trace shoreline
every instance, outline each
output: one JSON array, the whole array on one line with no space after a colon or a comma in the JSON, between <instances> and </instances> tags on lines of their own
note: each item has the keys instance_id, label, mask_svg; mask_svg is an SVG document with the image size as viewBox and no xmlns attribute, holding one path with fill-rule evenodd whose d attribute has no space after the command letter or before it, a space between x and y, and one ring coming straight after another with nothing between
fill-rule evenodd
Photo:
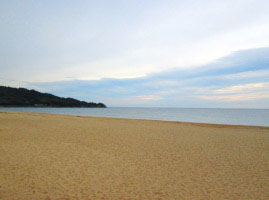
<instances>
[{"instance_id":1,"label":"shoreline","mask_svg":"<svg viewBox=\"0 0 269 200\"><path fill-rule=\"evenodd\" d=\"M231 124L212 123L193 122L181 121L175 121L152 119L148 119L130 118L112 117L108 117L90 116L79 115L67 114L51 113L35 112L17 111L10 111L0 110L0 114L2 112L24 113L33 114L33 113L40 114L51 115L70 116L80 117L89 118L99 118L112 119L131 120L140 120L161 122L178 123L201 126L221 127L227 126L228 127L247 127L252 128L250 127L257 128L261 128L268 129L269 131L269 126L265 126L249 125Z\"/></svg>"},{"instance_id":2,"label":"shoreline","mask_svg":"<svg viewBox=\"0 0 269 200\"><path fill-rule=\"evenodd\" d=\"M268 186L269 128L248 126L221 125L150 120L109 118L26 112L18 112L0 111L0 199L8 200L19 199L39 199L43 200L54 199L207 199L266 199L268 195Z\"/></svg>"}]
</instances>

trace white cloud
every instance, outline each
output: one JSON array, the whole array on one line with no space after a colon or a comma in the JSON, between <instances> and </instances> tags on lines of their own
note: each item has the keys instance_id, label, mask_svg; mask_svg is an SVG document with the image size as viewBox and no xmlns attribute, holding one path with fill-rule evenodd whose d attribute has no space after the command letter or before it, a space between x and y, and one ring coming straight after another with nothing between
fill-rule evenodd
<instances>
[{"instance_id":1,"label":"white cloud","mask_svg":"<svg viewBox=\"0 0 269 200\"><path fill-rule=\"evenodd\" d=\"M265 82L266 83L254 83L246 84L236 85L229 87L218 89L213 91L207 95L201 95L195 96L198 98L204 100L216 101L231 102L251 101L255 100L268 99L269 102L269 83Z\"/></svg>"},{"instance_id":2,"label":"white cloud","mask_svg":"<svg viewBox=\"0 0 269 200\"><path fill-rule=\"evenodd\" d=\"M255 92L257 93L245 94L240 94L228 95L210 96L195 96L198 98L204 100L216 101L227 102L235 102L248 101L264 99L268 99L269 101L269 92Z\"/></svg>"},{"instance_id":3,"label":"white cloud","mask_svg":"<svg viewBox=\"0 0 269 200\"><path fill-rule=\"evenodd\" d=\"M133 78L174 68L192 68L199 65L204 64L240 49L246 49L269 46L269 8L268 1L241 0L235 1L230 0L222 1L189 1L145 1L142 6L137 6L134 1L113 1L113 4L98 2L83 3L79 2L67 4L60 2L56 5L48 2L44 8L40 2L34 3L13 4L6 0L0 13L3 19L1 24L2 30L0 34L0 69L3 76L18 81L41 82L69 80L65 77L74 77L80 80L97 80L103 78ZM8 12L8 10L15 10L18 12ZM103 9L106 12L98 12Z\"/></svg>"},{"instance_id":4,"label":"white cloud","mask_svg":"<svg viewBox=\"0 0 269 200\"><path fill-rule=\"evenodd\" d=\"M137 105L151 105L154 101L158 101L163 99L163 97L154 95L140 95L138 96L133 96L121 98L108 98L107 101L107 103L108 101L110 106L115 106L122 105L120 106Z\"/></svg>"},{"instance_id":5,"label":"white cloud","mask_svg":"<svg viewBox=\"0 0 269 200\"><path fill-rule=\"evenodd\" d=\"M226 93L243 93L256 92L258 90L269 91L269 83L250 83L252 84L247 84L237 85L229 87L216 90L215 93L221 94Z\"/></svg>"},{"instance_id":6,"label":"white cloud","mask_svg":"<svg viewBox=\"0 0 269 200\"><path fill-rule=\"evenodd\" d=\"M138 96L136 97L142 100L151 101L153 101L162 100L163 98L164 97L153 95L141 95L143 96Z\"/></svg>"},{"instance_id":7,"label":"white cloud","mask_svg":"<svg viewBox=\"0 0 269 200\"><path fill-rule=\"evenodd\" d=\"M219 78L232 79L230 80L234 79L234 80L249 78L260 78L269 77L269 71L268 69L266 70L262 70L252 71L244 72L233 74L218 76Z\"/></svg>"}]
</instances>

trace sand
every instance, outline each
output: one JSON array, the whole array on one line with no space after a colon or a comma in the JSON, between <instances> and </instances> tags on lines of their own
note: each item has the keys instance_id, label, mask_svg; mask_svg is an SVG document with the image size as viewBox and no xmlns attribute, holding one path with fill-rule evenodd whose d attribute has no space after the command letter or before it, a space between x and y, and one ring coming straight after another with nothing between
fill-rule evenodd
<instances>
[{"instance_id":1,"label":"sand","mask_svg":"<svg viewBox=\"0 0 269 200\"><path fill-rule=\"evenodd\" d=\"M156 199L269 199L269 166L269 128L261 127L235 126L140 120L84 117L49 114L5 112L1 110L0 115L0 199Z\"/></svg>"}]
</instances>

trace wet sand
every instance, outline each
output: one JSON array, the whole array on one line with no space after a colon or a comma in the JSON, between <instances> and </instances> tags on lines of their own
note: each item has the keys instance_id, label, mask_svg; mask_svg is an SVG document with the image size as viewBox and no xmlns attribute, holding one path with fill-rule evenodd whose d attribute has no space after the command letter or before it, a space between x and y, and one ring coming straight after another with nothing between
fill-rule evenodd
<instances>
[{"instance_id":1,"label":"wet sand","mask_svg":"<svg viewBox=\"0 0 269 200\"><path fill-rule=\"evenodd\" d=\"M262 127L234 126L142 120L84 117L50 114L28 113L21 113L0 111L0 199L140 199L269 199L269 128Z\"/></svg>"}]
</instances>

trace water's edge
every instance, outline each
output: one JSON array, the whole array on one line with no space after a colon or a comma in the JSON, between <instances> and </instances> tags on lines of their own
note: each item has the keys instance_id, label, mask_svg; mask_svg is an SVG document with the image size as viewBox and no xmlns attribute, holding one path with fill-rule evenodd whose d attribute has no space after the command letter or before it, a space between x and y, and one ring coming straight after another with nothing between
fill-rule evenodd
<instances>
[{"instance_id":1,"label":"water's edge","mask_svg":"<svg viewBox=\"0 0 269 200\"><path fill-rule=\"evenodd\" d=\"M0 107L0 111L32 112L44 113L59 114L80 116L101 117L131 119L155 120L180 122L213 124L232 125L257 126L265 127L269 127L269 109L235 109L201 108L104 108L41 108L19 107Z\"/></svg>"}]
</instances>

